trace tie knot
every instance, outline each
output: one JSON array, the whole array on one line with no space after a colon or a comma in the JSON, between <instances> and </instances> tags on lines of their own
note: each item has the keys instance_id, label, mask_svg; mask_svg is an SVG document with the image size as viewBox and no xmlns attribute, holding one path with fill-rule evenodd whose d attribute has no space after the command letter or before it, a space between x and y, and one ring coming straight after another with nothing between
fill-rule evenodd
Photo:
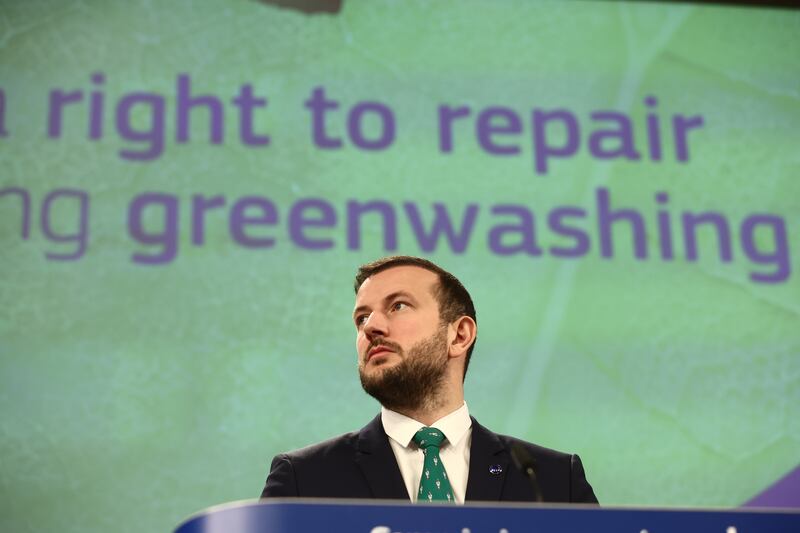
<instances>
[{"instance_id":1,"label":"tie knot","mask_svg":"<svg viewBox=\"0 0 800 533\"><path fill-rule=\"evenodd\" d=\"M431 447L439 448L442 442L445 438L444 434L436 428L430 427L423 427L413 437L414 442L421 448L425 449Z\"/></svg>"}]
</instances>

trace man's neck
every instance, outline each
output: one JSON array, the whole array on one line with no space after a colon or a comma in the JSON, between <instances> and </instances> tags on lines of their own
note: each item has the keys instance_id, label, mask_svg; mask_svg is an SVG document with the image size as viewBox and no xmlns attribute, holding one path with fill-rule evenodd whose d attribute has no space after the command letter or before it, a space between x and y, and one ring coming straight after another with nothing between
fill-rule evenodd
<instances>
[{"instance_id":1,"label":"man's neck","mask_svg":"<svg viewBox=\"0 0 800 533\"><path fill-rule=\"evenodd\" d=\"M437 421L460 408L464 403L463 394L457 397L450 396L444 401L429 400L422 405L415 409L389 408L403 415L422 423L426 426L430 426Z\"/></svg>"}]
</instances>

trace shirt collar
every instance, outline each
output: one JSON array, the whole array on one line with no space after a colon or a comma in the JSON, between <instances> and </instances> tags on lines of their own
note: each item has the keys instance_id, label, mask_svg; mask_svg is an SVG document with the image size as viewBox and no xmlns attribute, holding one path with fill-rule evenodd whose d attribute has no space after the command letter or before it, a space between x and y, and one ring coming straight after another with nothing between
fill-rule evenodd
<instances>
[{"instance_id":1,"label":"shirt collar","mask_svg":"<svg viewBox=\"0 0 800 533\"><path fill-rule=\"evenodd\" d=\"M382 423L385 433L404 448L408 447L417 431L425 426L423 423L389 409L382 407L381 412ZM451 446L456 446L467 433L471 426L471 420L466 402L460 408L434 422L430 427L435 427L443 433Z\"/></svg>"}]
</instances>

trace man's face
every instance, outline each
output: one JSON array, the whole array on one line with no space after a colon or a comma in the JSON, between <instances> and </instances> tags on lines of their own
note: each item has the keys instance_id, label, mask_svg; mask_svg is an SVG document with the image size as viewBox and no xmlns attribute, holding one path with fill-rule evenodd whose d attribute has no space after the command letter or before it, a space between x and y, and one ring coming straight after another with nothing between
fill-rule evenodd
<instances>
[{"instance_id":1,"label":"man's face","mask_svg":"<svg viewBox=\"0 0 800 533\"><path fill-rule=\"evenodd\" d=\"M357 348L359 359L359 373L363 388L388 408L415 408L443 380L447 357L447 326L440 323L438 302L433 294L439 280L435 273L415 266L397 266L373 275L363 283L357 294L354 319L357 330Z\"/></svg>"}]
</instances>

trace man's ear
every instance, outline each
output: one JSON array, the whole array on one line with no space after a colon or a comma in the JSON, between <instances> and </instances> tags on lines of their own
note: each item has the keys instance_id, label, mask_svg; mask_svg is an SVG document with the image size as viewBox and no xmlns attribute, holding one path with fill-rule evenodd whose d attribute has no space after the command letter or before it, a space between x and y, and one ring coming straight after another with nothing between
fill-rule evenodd
<instances>
[{"instance_id":1,"label":"man's ear","mask_svg":"<svg viewBox=\"0 0 800 533\"><path fill-rule=\"evenodd\" d=\"M471 317L464 315L450 324L448 331L448 356L454 358L465 356L470 347L474 343L477 332L477 324Z\"/></svg>"}]
</instances>

